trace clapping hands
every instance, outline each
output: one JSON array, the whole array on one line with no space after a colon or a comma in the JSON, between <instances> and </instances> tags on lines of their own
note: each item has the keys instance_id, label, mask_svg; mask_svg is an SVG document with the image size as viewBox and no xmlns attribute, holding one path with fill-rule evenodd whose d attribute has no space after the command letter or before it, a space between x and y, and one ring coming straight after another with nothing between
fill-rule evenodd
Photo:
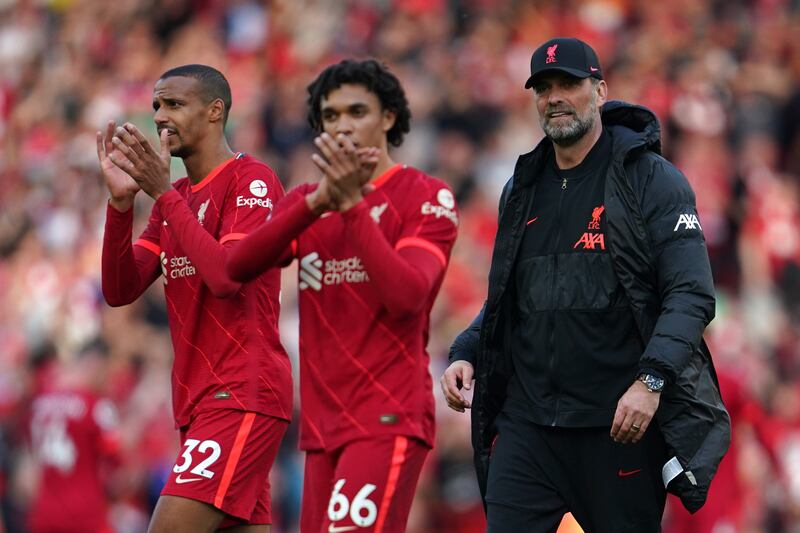
<instances>
[{"instance_id":1,"label":"clapping hands","mask_svg":"<svg viewBox=\"0 0 800 533\"><path fill-rule=\"evenodd\" d=\"M363 196L369 189L368 183L374 172L380 157L380 149L375 147L356 147L348 137L342 134L337 135L335 139L325 132L315 139L315 144L322 154L312 154L312 160L323 173L323 178L318 188L308 196L309 207L316 212L320 213L331 210L346 211L362 200Z\"/></svg>"},{"instance_id":2,"label":"clapping hands","mask_svg":"<svg viewBox=\"0 0 800 533\"><path fill-rule=\"evenodd\" d=\"M171 189L169 164L171 155L168 147L167 130L162 130L160 136L160 150L156 151L144 135L131 122L117 128L112 120L107 126L105 134L97 131L97 150L104 179L112 196L112 204L119 208L125 207L129 208L136 193L141 189L155 199L165 192Z\"/></svg>"}]
</instances>

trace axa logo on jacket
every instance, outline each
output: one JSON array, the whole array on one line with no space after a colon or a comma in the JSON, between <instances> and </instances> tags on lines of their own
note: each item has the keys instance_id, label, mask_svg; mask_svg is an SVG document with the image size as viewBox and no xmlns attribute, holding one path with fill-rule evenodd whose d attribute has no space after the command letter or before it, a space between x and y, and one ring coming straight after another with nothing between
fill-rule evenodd
<instances>
[{"instance_id":1,"label":"axa logo on jacket","mask_svg":"<svg viewBox=\"0 0 800 533\"><path fill-rule=\"evenodd\" d=\"M676 233L682 224L686 230L700 229L702 232L702 226L701 228L697 215L688 213L686 214L680 214L677 222L673 230Z\"/></svg>"},{"instance_id":2,"label":"axa logo on jacket","mask_svg":"<svg viewBox=\"0 0 800 533\"><path fill-rule=\"evenodd\" d=\"M589 231L585 232L574 245L572 249L575 249L582 245L582 249L587 250L600 250L605 251L605 239L604 235L600 230L600 218L605 209L603 204L594 208L592 212L591 219L587 226L587 230L593 230L594 232Z\"/></svg>"}]
</instances>

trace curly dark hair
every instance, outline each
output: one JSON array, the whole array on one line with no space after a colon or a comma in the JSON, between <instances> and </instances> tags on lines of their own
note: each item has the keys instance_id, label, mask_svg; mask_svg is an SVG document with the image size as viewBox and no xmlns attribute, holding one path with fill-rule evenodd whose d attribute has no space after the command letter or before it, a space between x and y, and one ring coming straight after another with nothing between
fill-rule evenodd
<instances>
[{"instance_id":1,"label":"curly dark hair","mask_svg":"<svg viewBox=\"0 0 800 533\"><path fill-rule=\"evenodd\" d=\"M410 131L411 114L405 93L397 77L389 71L387 67L374 59L360 61L348 59L327 67L307 88L308 96L308 121L312 129L318 133L323 130L321 115L321 100L331 92L346 84L361 85L377 96L383 109L391 110L396 116L395 124L387 133L387 141L394 146L400 146L406 133Z\"/></svg>"}]
</instances>

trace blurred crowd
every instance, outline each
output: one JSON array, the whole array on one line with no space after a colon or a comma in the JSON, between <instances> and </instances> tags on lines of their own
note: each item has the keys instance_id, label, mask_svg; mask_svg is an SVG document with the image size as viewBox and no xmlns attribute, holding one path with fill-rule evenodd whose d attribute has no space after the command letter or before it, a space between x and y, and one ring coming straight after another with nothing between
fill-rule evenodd
<instances>
[{"instance_id":1,"label":"blurred crowd","mask_svg":"<svg viewBox=\"0 0 800 533\"><path fill-rule=\"evenodd\" d=\"M413 114L411 134L393 157L447 181L455 189L461 214L459 235L447 276L433 313L430 346L434 382L446 366L449 343L480 309L485 293L499 194L517 159L542 139L531 93L523 89L532 49L552 36L575 36L592 44L600 57L612 97L654 109L662 124L664 153L684 172L693 185L717 283L718 313L707 334L734 426L732 450L722 464L705 509L691 519L671 500L664 521L667 532L800 532L800 0L309 0L0 0L0 503L0 531L26 531L40 486L41 457L36 448L36 399L52 382L67 383L109 401L115 410L113 458L97 462L115 532L143 532L167 470L173 466L180 443L172 422L169 393L171 350L160 282L134 305L111 310L100 293L100 253L107 195L98 172L94 133L110 119L131 121L153 135L151 89L160 72L183 63L206 63L226 73L234 94L227 135L234 150L251 153L274 167L287 189L318 176L310 159L312 134L305 120L305 87L324 66L345 57L376 57L387 63L404 84ZM424 469L408 528L414 533L469 533L483 531L482 509L472 467L468 416L448 410L437 389L437 444ZM303 460L292 425L273 472L274 533L297 531ZM282 337L294 358L297 353L296 273L291 267L283 274ZM151 205L139 194L135 232L142 229ZM104 353L87 366L85 345ZM173 177L183 175L177 159Z\"/></svg>"}]
</instances>

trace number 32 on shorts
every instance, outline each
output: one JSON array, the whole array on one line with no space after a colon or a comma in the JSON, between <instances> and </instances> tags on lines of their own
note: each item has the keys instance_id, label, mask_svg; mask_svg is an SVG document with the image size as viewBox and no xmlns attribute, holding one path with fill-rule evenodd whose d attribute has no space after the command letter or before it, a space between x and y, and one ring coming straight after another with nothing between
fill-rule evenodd
<instances>
[{"instance_id":1,"label":"number 32 on shorts","mask_svg":"<svg viewBox=\"0 0 800 533\"><path fill-rule=\"evenodd\" d=\"M367 497L376 489L375 485L367 483L358 491L351 503L345 495L340 492L346 481L345 479L340 479L336 483L332 492L328 508L328 517L331 522L336 522L345 518L349 514L350 518L355 525L361 527L368 527L373 525L377 517L377 507L375 503Z\"/></svg>"},{"instance_id":2,"label":"number 32 on shorts","mask_svg":"<svg viewBox=\"0 0 800 533\"><path fill-rule=\"evenodd\" d=\"M173 472L179 474L189 470L193 463L192 453L196 447L198 454L205 454L210 451L210 454L190 470L190 473L209 479L211 479L216 474L208 468L216 462L221 454L221 447L215 440L208 440L200 441L196 439L187 439L184 444L185 448L182 454L183 462L174 466Z\"/></svg>"}]
</instances>

